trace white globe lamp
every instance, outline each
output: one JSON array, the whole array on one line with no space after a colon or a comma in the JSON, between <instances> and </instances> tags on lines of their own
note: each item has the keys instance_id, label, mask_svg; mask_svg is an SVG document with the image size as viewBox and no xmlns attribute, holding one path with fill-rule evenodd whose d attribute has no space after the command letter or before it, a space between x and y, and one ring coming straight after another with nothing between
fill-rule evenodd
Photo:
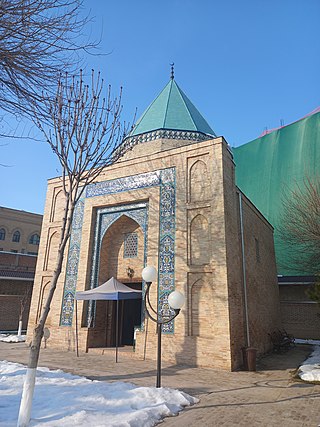
<instances>
[{"instance_id":1,"label":"white globe lamp","mask_svg":"<svg viewBox=\"0 0 320 427\"><path fill-rule=\"evenodd\" d=\"M183 294L178 291L174 291L170 293L168 297L168 302L171 308L175 310L180 310L184 304L185 300L185 298Z\"/></svg>"},{"instance_id":2,"label":"white globe lamp","mask_svg":"<svg viewBox=\"0 0 320 427\"><path fill-rule=\"evenodd\" d=\"M142 271L142 277L144 281L148 283L155 282L157 279L157 271L155 267L151 266L146 266Z\"/></svg>"}]
</instances>

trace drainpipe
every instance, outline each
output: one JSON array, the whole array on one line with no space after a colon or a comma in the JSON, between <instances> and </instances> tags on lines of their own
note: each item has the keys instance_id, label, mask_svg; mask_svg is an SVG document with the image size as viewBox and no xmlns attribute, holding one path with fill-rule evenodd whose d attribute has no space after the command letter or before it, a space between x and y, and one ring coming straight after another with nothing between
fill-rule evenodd
<instances>
[{"instance_id":1,"label":"drainpipe","mask_svg":"<svg viewBox=\"0 0 320 427\"><path fill-rule=\"evenodd\" d=\"M245 318L246 337L247 339L247 347L250 347L250 337L249 326L248 311L247 290L246 269L245 255L244 246L244 240L243 219L242 197L242 194L240 190L239 192L239 201L240 223L241 245L242 259L243 281L244 298Z\"/></svg>"}]
</instances>

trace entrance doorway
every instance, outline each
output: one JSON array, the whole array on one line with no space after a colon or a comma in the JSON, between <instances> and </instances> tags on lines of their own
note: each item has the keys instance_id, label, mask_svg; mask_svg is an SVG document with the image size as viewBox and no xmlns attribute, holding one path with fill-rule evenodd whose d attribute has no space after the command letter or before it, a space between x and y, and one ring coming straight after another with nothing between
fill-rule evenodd
<instances>
[{"instance_id":1,"label":"entrance doorway","mask_svg":"<svg viewBox=\"0 0 320 427\"><path fill-rule=\"evenodd\" d=\"M135 327L140 327L141 323L142 305L142 299L133 299L129 300L111 301L106 301L106 330L105 347L115 347L116 343L116 337L117 305L118 303L118 332L119 330L118 343L119 346L132 346L134 343L134 331ZM129 287L133 289L141 290L142 284L141 282L137 283L124 283Z\"/></svg>"},{"instance_id":2,"label":"entrance doorway","mask_svg":"<svg viewBox=\"0 0 320 427\"><path fill-rule=\"evenodd\" d=\"M105 283L110 277L114 277L120 282L129 287L136 290L141 290L142 286L141 272L144 266L145 252L145 240L144 231L140 224L132 218L124 213L106 229L101 239L98 256L99 260L97 275L96 279L99 284ZM88 330L88 347L114 347L116 344L116 325L118 325L118 346L129 346L134 344L134 328L141 326L142 312L141 299L134 299L130 300L108 301L97 301L95 305L93 327ZM118 320L117 317L117 307L118 309Z\"/></svg>"},{"instance_id":3,"label":"entrance doorway","mask_svg":"<svg viewBox=\"0 0 320 427\"><path fill-rule=\"evenodd\" d=\"M132 346L134 343L134 328L141 326L141 299L137 300L123 300L123 318L122 327L121 334L122 332L121 341L121 345L127 345Z\"/></svg>"}]
</instances>

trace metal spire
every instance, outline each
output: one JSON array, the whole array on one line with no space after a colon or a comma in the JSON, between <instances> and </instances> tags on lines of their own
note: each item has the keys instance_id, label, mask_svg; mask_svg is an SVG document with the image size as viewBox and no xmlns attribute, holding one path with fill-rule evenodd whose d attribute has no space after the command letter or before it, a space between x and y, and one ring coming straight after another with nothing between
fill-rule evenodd
<instances>
[{"instance_id":1,"label":"metal spire","mask_svg":"<svg viewBox=\"0 0 320 427\"><path fill-rule=\"evenodd\" d=\"M171 80L175 79L174 78L174 62L170 64L171 68Z\"/></svg>"}]
</instances>

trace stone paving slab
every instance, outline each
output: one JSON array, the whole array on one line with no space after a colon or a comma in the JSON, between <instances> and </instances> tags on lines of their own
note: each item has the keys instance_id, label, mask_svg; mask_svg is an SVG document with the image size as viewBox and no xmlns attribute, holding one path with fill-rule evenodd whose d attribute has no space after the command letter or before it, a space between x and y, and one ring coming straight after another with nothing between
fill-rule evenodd
<instances>
[{"instance_id":1,"label":"stone paving slab","mask_svg":"<svg viewBox=\"0 0 320 427\"><path fill-rule=\"evenodd\" d=\"M163 362L162 379L162 386L177 388L200 398L198 404L184 410L179 416L165 419L162 425L166 427L195 427L246 426L317 427L320 422L320 385L308 384L294 380L292 374L313 349L309 346L300 345L283 354L268 355L258 362L258 372L228 372L209 369L172 365ZM119 363L115 363L113 354L109 352L103 355L89 354L80 354L79 358L72 352L59 351L48 348L41 350L39 365L55 369L59 368L71 373L86 376L92 379L107 381L129 381L138 385L155 386L156 365L154 361L135 360L119 353ZM0 359L27 364L29 348L23 343L0 343Z\"/></svg>"}]
</instances>

